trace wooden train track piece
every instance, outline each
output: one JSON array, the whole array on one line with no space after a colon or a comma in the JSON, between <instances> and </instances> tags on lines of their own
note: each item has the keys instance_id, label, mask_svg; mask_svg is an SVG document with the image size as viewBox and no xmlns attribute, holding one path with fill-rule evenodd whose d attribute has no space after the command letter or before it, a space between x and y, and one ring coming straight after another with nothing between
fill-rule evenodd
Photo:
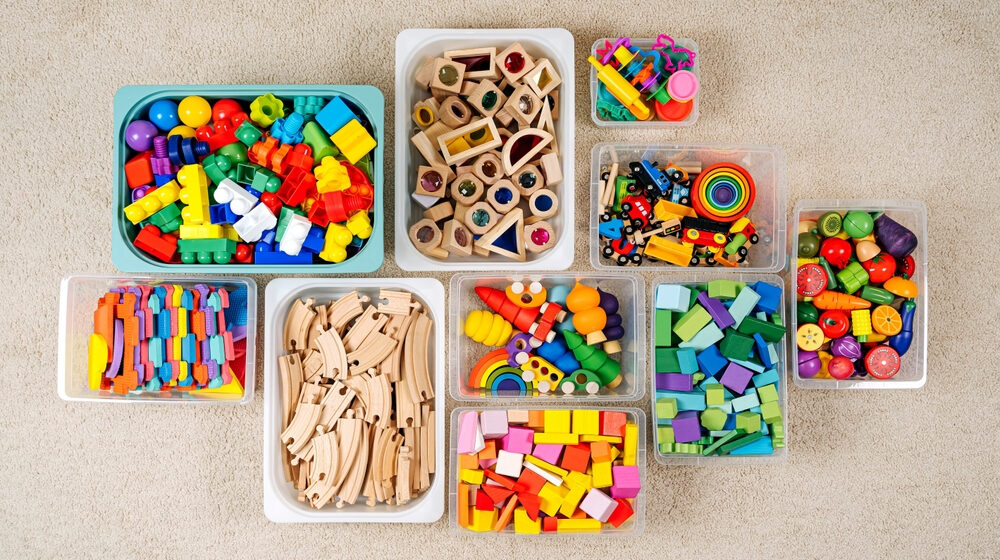
<instances>
[{"instance_id":1,"label":"wooden train track piece","mask_svg":"<svg viewBox=\"0 0 1000 560\"><path fill-rule=\"evenodd\" d=\"M283 346L284 350L289 351L302 350L307 346L308 338L308 330L315 313L312 308L315 300L311 299L305 300L298 299L293 304L286 317L283 332Z\"/></svg>"},{"instance_id":2,"label":"wooden train track piece","mask_svg":"<svg viewBox=\"0 0 1000 560\"><path fill-rule=\"evenodd\" d=\"M343 338L343 344L347 352L352 352L362 344L367 336L373 332L381 330L388 321L388 317L377 312L375 306L369 306L348 329Z\"/></svg>"},{"instance_id":3,"label":"wooden train track piece","mask_svg":"<svg viewBox=\"0 0 1000 560\"><path fill-rule=\"evenodd\" d=\"M344 344L336 330L331 329L316 339L323 362L322 377L329 379L343 379L349 374L347 355Z\"/></svg>"},{"instance_id":4,"label":"wooden train track piece","mask_svg":"<svg viewBox=\"0 0 1000 560\"><path fill-rule=\"evenodd\" d=\"M370 301L369 296L360 296L357 291L353 291L348 294L338 299L329 306L328 313L328 321L331 327L341 333L349 322L361 315L364 310L363 304Z\"/></svg>"},{"instance_id":5,"label":"wooden train track piece","mask_svg":"<svg viewBox=\"0 0 1000 560\"><path fill-rule=\"evenodd\" d=\"M375 367L393 352L397 343L394 338L380 332L374 331L369 334L361 345L352 352L347 354L348 367L352 375L356 375Z\"/></svg>"},{"instance_id":6,"label":"wooden train track piece","mask_svg":"<svg viewBox=\"0 0 1000 560\"><path fill-rule=\"evenodd\" d=\"M378 312L391 315L408 315L413 308L420 308L421 304L413 300L411 293L405 291L389 290L382 288L379 293Z\"/></svg>"}]
</instances>

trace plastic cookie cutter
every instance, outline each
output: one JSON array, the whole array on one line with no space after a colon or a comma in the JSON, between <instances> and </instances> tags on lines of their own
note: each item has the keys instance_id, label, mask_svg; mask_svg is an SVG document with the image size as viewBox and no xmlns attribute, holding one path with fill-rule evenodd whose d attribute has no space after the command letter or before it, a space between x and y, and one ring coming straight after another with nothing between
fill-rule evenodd
<instances>
[{"instance_id":1,"label":"plastic cookie cutter","mask_svg":"<svg viewBox=\"0 0 1000 560\"><path fill-rule=\"evenodd\" d=\"M693 67L696 53L692 50L676 46L674 39L670 36L665 34L659 34L652 48L665 51L664 70L671 72L687 68Z\"/></svg>"}]
</instances>

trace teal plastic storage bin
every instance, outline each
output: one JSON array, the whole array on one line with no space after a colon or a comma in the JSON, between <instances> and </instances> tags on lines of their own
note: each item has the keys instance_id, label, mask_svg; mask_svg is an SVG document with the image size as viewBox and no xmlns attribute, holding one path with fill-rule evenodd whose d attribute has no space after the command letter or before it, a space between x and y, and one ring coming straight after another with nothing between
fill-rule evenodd
<instances>
[{"instance_id":1,"label":"teal plastic storage bin","mask_svg":"<svg viewBox=\"0 0 1000 560\"><path fill-rule=\"evenodd\" d=\"M385 101L382 92L374 86L355 85L145 85L121 87L114 97L113 197L112 216L112 262L120 271L128 273L228 273L349 274L374 272L384 262L384 226L386 217L383 206L384 164L384 124ZM264 93L271 93L280 98L299 96L319 96L327 99L339 96L360 111L362 117L370 123L377 144L372 159L374 198L372 213L372 235L358 253L342 262L304 265L210 264L174 264L160 262L134 247L131 241L138 229L124 217L123 208L132 201L123 168L129 151L125 143L125 127L133 120L145 117L145 110L156 100L167 98L179 101L188 95L199 95L209 98L232 98L247 104Z\"/></svg>"}]
</instances>

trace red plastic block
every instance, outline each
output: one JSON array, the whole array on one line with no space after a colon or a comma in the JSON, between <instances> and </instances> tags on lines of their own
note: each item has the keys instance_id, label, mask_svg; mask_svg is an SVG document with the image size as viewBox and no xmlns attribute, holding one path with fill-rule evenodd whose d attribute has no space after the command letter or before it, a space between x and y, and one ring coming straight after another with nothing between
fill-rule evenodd
<instances>
[{"instance_id":1,"label":"red plastic block","mask_svg":"<svg viewBox=\"0 0 1000 560\"><path fill-rule=\"evenodd\" d=\"M560 466L564 469L577 472L586 473L589 464L591 452L589 444L584 443L576 445L569 445L564 448L562 460Z\"/></svg>"},{"instance_id":2,"label":"red plastic block","mask_svg":"<svg viewBox=\"0 0 1000 560\"><path fill-rule=\"evenodd\" d=\"M152 183L154 179L151 163L152 152L148 151L140 154L129 160L124 166L124 170L128 186L134 189Z\"/></svg>"},{"instance_id":3,"label":"red plastic block","mask_svg":"<svg viewBox=\"0 0 1000 560\"><path fill-rule=\"evenodd\" d=\"M536 495L546 483L545 479L530 469L524 468L518 480L518 482L525 491Z\"/></svg>"},{"instance_id":4,"label":"red plastic block","mask_svg":"<svg viewBox=\"0 0 1000 560\"><path fill-rule=\"evenodd\" d=\"M298 206L304 201L308 192L316 189L316 180L312 173L307 170L297 167L293 167L289 172L277 192L277 197L285 204L291 206Z\"/></svg>"},{"instance_id":5,"label":"red plastic block","mask_svg":"<svg viewBox=\"0 0 1000 560\"><path fill-rule=\"evenodd\" d=\"M555 517L545 517L542 521L542 532L557 532L558 523L558 519Z\"/></svg>"},{"instance_id":6,"label":"red plastic block","mask_svg":"<svg viewBox=\"0 0 1000 560\"><path fill-rule=\"evenodd\" d=\"M619 527L632 516L634 512L628 500L624 498L617 498L618 505L609 518L607 522L616 528Z\"/></svg>"},{"instance_id":7,"label":"red plastic block","mask_svg":"<svg viewBox=\"0 0 1000 560\"><path fill-rule=\"evenodd\" d=\"M540 498L536 495L524 492L522 492L517 494L517 500L524 508L527 514L532 521L537 521L540 509Z\"/></svg>"},{"instance_id":8,"label":"red plastic block","mask_svg":"<svg viewBox=\"0 0 1000 560\"><path fill-rule=\"evenodd\" d=\"M514 490L504 488L500 486L487 485L483 485L482 489L494 504L498 506L508 498L514 494Z\"/></svg>"},{"instance_id":9,"label":"red plastic block","mask_svg":"<svg viewBox=\"0 0 1000 560\"><path fill-rule=\"evenodd\" d=\"M177 237L170 234L162 234L159 228L151 224L142 228L132 243L141 250L163 262L170 262L175 256L177 249Z\"/></svg>"},{"instance_id":10,"label":"red plastic block","mask_svg":"<svg viewBox=\"0 0 1000 560\"><path fill-rule=\"evenodd\" d=\"M610 411L602 411L600 415L601 435L625 437L625 426L627 423L627 417L624 412Z\"/></svg>"},{"instance_id":11,"label":"red plastic block","mask_svg":"<svg viewBox=\"0 0 1000 560\"><path fill-rule=\"evenodd\" d=\"M494 509L494 504L490 497L485 493L483 489L478 489L476 492L475 509L483 511L490 511Z\"/></svg>"}]
</instances>

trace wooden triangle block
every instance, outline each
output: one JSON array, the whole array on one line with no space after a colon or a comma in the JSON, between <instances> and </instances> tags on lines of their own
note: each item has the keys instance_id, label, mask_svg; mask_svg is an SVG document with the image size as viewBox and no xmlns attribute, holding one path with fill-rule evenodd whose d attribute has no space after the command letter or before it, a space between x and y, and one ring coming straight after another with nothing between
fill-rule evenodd
<instances>
[{"instance_id":1,"label":"wooden triangle block","mask_svg":"<svg viewBox=\"0 0 1000 560\"><path fill-rule=\"evenodd\" d=\"M543 107L541 111L539 119L536 126L544 131L549 133L552 135L552 139L549 145L551 151L558 154L559 152L558 146L556 138L556 133L550 105L547 100L543 100Z\"/></svg>"},{"instance_id":2,"label":"wooden triangle block","mask_svg":"<svg viewBox=\"0 0 1000 560\"><path fill-rule=\"evenodd\" d=\"M524 508L527 514L532 521L537 521L540 509L540 498L536 495L523 492L517 495L517 500Z\"/></svg>"},{"instance_id":3,"label":"wooden triangle block","mask_svg":"<svg viewBox=\"0 0 1000 560\"><path fill-rule=\"evenodd\" d=\"M515 493L512 489L508 489L501 486L487 485L482 486L482 490L487 494L494 504L498 505Z\"/></svg>"},{"instance_id":4,"label":"wooden triangle block","mask_svg":"<svg viewBox=\"0 0 1000 560\"><path fill-rule=\"evenodd\" d=\"M509 213L496 225L475 242L476 246L518 261L526 261L526 252L523 236L524 232L524 222L522 209L516 208Z\"/></svg>"}]
</instances>

